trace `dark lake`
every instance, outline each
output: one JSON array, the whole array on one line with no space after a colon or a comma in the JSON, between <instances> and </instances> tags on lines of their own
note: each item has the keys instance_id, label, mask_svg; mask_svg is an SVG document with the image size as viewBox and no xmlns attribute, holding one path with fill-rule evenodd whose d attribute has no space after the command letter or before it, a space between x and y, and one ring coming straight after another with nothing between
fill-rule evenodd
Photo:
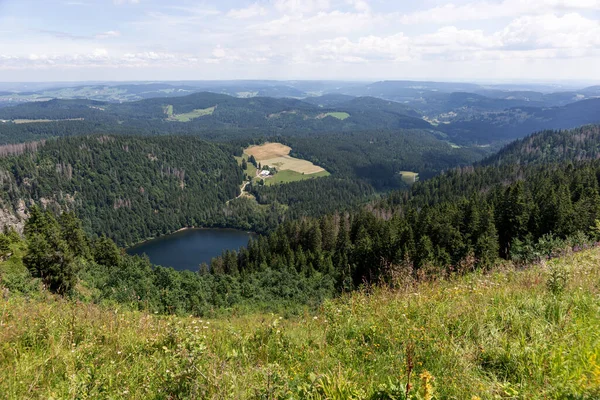
<instances>
[{"instance_id":1,"label":"dark lake","mask_svg":"<svg viewBox=\"0 0 600 400\"><path fill-rule=\"evenodd\" d=\"M210 263L211 258L220 255L225 250L236 250L247 245L248 241L254 234L242 231L230 229L188 229L151 240L127 249L127 253L131 255L139 255L146 254L153 264L169 267L179 270L185 270L198 271L199 265L203 262Z\"/></svg>"}]
</instances>

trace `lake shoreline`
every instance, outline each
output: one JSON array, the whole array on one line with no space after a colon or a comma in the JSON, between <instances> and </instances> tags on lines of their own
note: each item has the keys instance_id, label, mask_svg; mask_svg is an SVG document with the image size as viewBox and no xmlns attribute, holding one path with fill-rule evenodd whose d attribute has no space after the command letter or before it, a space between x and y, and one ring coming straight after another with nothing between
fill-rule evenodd
<instances>
[{"instance_id":1,"label":"lake shoreline","mask_svg":"<svg viewBox=\"0 0 600 400\"><path fill-rule=\"evenodd\" d=\"M196 227L192 226L190 227L184 227L168 233L161 235L147 238L135 243L136 244L128 245L121 247L126 250L134 248L142 245L154 240L161 238L178 233L190 230L206 230L215 229L230 230L242 232L249 234L256 235L260 235L259 233L248 230L238 229L239 228L221 227Z\"/></svg>"},{"instance_id":2,"label":"lake shoreline","mask_svg":"<svg viewBox=\"0 0 600 400\"><path fill-rule=\"evenodd\" d=\"M204 263L209 264L214 258L220 256L227 251L237 251L241 248L246 248L248 244L256 234L252 232L229 228L200 228L184 227L169 235L163 235L151 240L146 241L135 246L123 249L128 255L147 255L153 265L159 265L167 267L172 267L176 270L183 270L198 271L198 266Z\"/></svg>"}]
</instances>

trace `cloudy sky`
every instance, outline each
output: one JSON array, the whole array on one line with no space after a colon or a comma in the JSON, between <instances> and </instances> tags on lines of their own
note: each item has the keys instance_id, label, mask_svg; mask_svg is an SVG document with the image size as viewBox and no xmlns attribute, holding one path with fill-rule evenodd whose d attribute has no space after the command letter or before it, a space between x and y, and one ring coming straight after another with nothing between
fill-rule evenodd
<instances>
[{"instance_id":1,"label":"cloudy sky","mask_svg":"<svg viewBox=\"0 0 600 400\"><path fill-rule=\"evenodd\" d=\"M0 81L244 79L340 79L363 80L390 79L419 79L489 81L531 80L542 81L567 80L600 81L600 0L392 0L221 0L217 1L157 0L0 0Z\"/></svg>"}]
</instances>

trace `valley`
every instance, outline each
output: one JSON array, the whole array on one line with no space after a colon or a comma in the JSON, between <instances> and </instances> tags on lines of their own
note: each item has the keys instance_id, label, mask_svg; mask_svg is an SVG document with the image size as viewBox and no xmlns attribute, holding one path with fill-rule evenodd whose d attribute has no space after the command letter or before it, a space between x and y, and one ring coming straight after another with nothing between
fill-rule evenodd
<instances>
[{"instance_id":1,"label":"valley","mask_svg":"<svg viewBox=\"0 0 600 400\"><path fill-rule=\"evenodd\" d=\"M82 99L27 103L0 109L0 179L0 288L10 310L2 315L4 341L28 357L27 364L4 351L0 371L13 371L9 380L0 381L3 392L19 394L32 382L23 365L38 371L35 394L63 393L65 385L45 365L49 340L53 353L85 386L86 395L124 390L138 398L159 389L181 398L196 390L210 397L253 398L257 395L327 398L333 389L342 398L371 399L404 398L433 390L443 398L491 398L501 392L527 397L596 396L594 351L598 337L592 333L597 307L594 283L600 235L600 130L594 123L598 109L594 99L549 108L469 109L469 118L457 115L434 127L426 111L381 98L327 95L309 100L263 97L240 97L204 92L119 103ZM564 385L566 362L578 377L578 385ZM104 343L94 342L100 327L112 324ZM115 377L105 362L112 362L128 370ZM43 314L59 322L44 329ZM564 357L565 344L576 350ZM29 310L23 311L25 298L31 299ZM539 125L558 128L535 131ZM477 95L465 98L486 103ZM83 369L73 357L88 363Z\"/></svg>"},{"instance_id":2,"label":"valley","mask_svg":"<svg viewBox=\"0 0 600 400\"><path fill-rule=\"evenodd\" d=\"M471 0L391 1L361 0L106 0L0 1L0 399L231 400L600 400L600 73L600 0L560 1Z\"/></svg>"}]
</instances>

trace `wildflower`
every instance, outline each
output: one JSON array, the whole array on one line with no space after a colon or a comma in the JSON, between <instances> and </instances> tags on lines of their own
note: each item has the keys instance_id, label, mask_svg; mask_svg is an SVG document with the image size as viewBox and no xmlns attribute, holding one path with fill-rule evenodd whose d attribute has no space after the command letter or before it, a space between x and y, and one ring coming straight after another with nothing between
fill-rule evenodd
<instances>
[{"instance_id":1,"label":"wildflower","mask_svg":"<svg viewBox=\"0 0 600 400\"><path fill-rule=\"evenodd\" d=\"M316 316L314 316L313 319L316 320L319 318Z\"/></svg>"},{"instance_id":2,"label":"wildflower","mask_svg":"<svg viewBox=\"0 0 600 400\"><path fill-rule=\"evenodd\" d=\"M431 400L433 397L433 387L432 382L434 378L433 377L428 371L424 371L424 372L420 374L421 381L422 385L421 389L422 393L422 398L425 400Z\"/></svg>"}]
</instances>

